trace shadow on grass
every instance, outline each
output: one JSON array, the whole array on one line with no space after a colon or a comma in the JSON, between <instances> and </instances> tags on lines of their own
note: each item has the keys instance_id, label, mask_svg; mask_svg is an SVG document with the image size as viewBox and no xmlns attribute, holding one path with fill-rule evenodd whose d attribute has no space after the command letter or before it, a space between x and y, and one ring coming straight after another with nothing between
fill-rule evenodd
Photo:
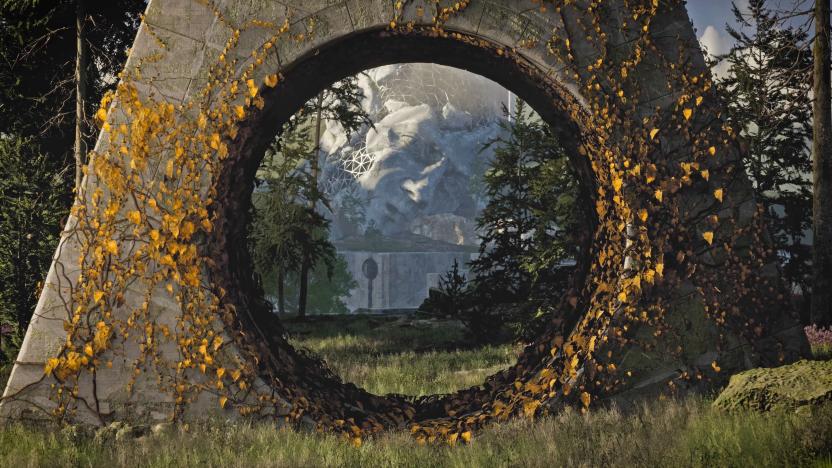
<instances>
[{"instance_id":1,"label":"shadow on grass","mask_svg":"<svg viewBox=\"0 0 832 468\"><path fill-rule=\"evenodd\" d=\"M331 343L342 342L347 348L355 347L354 351L369 352L375 355L396 354L407 351L419 354L441 351L447 352L476 350L487 346L470 339L467 330L462 323L456 320L418 317L414 314L358 314L354 315L319 315L300 318L290 316L281 320L292 342L313 345L311 350L316 351L314 343ZM508 344L501 342L490 345L501 345ZM343 349L348 352L352 349Z\"/></svg>"}]
</instances>

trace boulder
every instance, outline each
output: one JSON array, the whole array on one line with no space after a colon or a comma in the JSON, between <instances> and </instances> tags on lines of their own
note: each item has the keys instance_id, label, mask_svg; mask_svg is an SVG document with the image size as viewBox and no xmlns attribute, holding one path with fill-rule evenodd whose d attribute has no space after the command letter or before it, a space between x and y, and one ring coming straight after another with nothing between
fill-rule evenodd
<instances>
[{"instance_id":1,"label":"boulder","mask_svg":"<svg viewBox=\"0 0 832 468\"><path fill-rule=\"evenodd\" d=\"M802 360L793 364L774 368L758 368L739 373L732 376L728 385L713 403L715 407L729 411L749 409L756 411L787 410L796 410L804 407L817 405L832 400L832 360L822 361Z\"/></svg>"}]
</instances>

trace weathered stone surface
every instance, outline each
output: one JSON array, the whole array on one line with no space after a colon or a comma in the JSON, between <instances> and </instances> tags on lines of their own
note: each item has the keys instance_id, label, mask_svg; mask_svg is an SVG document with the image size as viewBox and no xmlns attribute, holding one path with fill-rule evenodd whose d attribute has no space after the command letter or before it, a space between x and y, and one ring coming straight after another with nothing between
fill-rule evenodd
<instances>
[{"instance_id":1,"label":"weathered stone surface","mask_svg":"<svg viewBox=\"0 0 832 468\"><path fill-rule=\"evenodd\" d=\"M802 360L793 364L772 368L758 368L739 373L732 376L728 385L713 403L715 407L728 411L739 410L769 411L780 410L796 410L802 407L818 405L832 400L832 360L820 361Z\"/></svg>"}]
</instances>

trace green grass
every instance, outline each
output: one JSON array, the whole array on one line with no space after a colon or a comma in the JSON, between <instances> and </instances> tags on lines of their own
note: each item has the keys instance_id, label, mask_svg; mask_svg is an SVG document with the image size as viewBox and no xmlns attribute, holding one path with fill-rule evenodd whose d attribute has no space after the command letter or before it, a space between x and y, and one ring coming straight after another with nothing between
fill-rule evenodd
<instances>
[{"instance_id":1,"label":"green grass","mask_svg":"<svg viewBox=\"0 0 832 468\"><path fill-rule=\"evenodd\" d=\"M368 315L364 316L320 316L309 322L287 322L291 344L310 350L321 356L332 370L346 381L351 382L376 394L397 393L411 395L426 395L450 392L482 383L486 377L511 365L516 361L520 348L510 344L505 344L474 347L466 341L464 329L459 322L447 320L420 320L404 316L384 317Z\"/></svg>"},{"instance_id":2,"label":"green grass","mask_svg":"<svg viewBox=\"0 0 832 468\"><path fill-rule=\"evenodd\" d=\"M792 414L722 414L710 408L706 400L689 399L682 401L667 400L644 405L628 413L613 409L599 409L586 415L571 411L536 421L520 420L491 427L476 437L470 446L419 446L406 434L396 433L386 434L357 448L332 435L319 435L279 429L263 424L220 424L209 427L191 427L187 432L179 430L163 436L150 435L131 441L98 443L91 437L29 429L17 425L0 432L0 466L230 466L239 467L262 466L433 466L466 467L489 466L563 466L578 467L609 466L721 466L829 466L831 462L832 405L818 408L812 416Z\"/></svg>"},{"instance_id":3,"label":"green grass","mask_svg":"<svg viewBox=\"0 0 832 468\"><path fill-rule=\"evenodd\" d=\"M818 344L816 345L812 345L812 354L814 359L827 360L832 359L832 345Z\"/></svg>"},{"instance_id":4,"label":"green grass","mask_svg":"<svg viewBox=\"0 0 832 468\"><path fill-rule=\"evenodd\" d=\"M712 408L708 399L692 397L682 400L668 399L646 403L629 410L597 407L585 415L571 409L536 421L518 420L488 427L467 446L420 446L406 433L386 433L356 448L337 436L278 429L273 424L220 422L169 429L167 433L126 440L99 439L74 427L57 431L14 424L0 430L0 466L137 466L142 467L195 466L329 466L394 467L562 466L577 467L612 466L660 467L695 466L707 467L784 466L832 466L832 402L813 408L812 412L759 414L748 413L726 414ZM306 322L286 321L292 342L318 353L342 376L377 393L394 392L418 394L448 391L480 382L483 377L514 361L518 349L508 344L472 348L458 323L414 320L397 317L355 316L314 318Z\"/></svg>"}]
</instances>

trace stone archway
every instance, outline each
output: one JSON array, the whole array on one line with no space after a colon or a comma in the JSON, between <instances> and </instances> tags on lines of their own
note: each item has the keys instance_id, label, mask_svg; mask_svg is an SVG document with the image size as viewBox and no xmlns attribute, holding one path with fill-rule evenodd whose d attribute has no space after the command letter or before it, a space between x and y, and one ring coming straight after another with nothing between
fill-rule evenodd
<instances>
[{"instance_id":1,"label":"stone archway","mask_svg":"<svg viewBox=\"0 0 832 468\"><path fill-rule=\"evenodd\" d=\"M534 414L540 405L580 397L587 406L590 388L649 389L713 368L724 373L750 366L791 360L805 352L805 342L792 318L765 307L763 298L776 296L776 270L751 271L731 254L710 248L719 225L701 228L717 216L730 227L740 250L765 244L757 235L750 184L732 169L739 155L737 142L715 139L720 130L719 104L711 87L696 84L709 76L682 1L609 2L603 8L580 1L558 8L548 2L478 0L438 5L451 10L439 31L432 22L434 2L374 0L251 2L172 0L152 0L126 68L142 73L135 86L141 96L186 105L211 78L210 70L228 39L237 39L240 62L270 38L272 29L286 21L288 38L266 53L257 76L283 75L277 88L260 87L264 107L241 122L212 181L214 226L195 242L211 263L200 274L220 299L226 319L217 350L253 376L244 388L225 376L225 367L182 373L155 361L136 371L143 344L125 343L108 367L79 375L73 387L73 420L100 422L112 419L194 419L257 407L257 413L361 435L392 427L429 428L456 434L510 414ZM330 375L313 359L293 350L284 340L280 326L266 316L259 291L251 285L251 268L243 242L252 178L268 142L297 108L329 83L372 66L417 60L460 67L498 81L526 100L555 128L598 211L599 223L586 248L593 253L584 268L586 278L569 301L566 317L526 350L518 364L479 386L453 394L422 398L371 395ZM5 393L1 413L12 418L49 414L56 404L52 376L44 376L44 368L68 340L64 324L79 269L78 245L69 223ZM158 287L145 296L145 321L174 327L187 314L173 296ZM625 341L617 348L611 344L622 329L633 336L656 337L651 320L628 317L655 308L677 331L650 343L644 354ZM634 7L653 11L648 37L653 49L631 64L641 27L620 28ZM639 97L618 128L598 128L602 104L626 96ZM639 73L617 92L613 79L602 83L593 71L603 66L608 70L631 69ZM646 192L633 183L622 183L641 176L641 163L645 172L667 168L665 183ZM678 111L679 101L694 84L703 89L696 100L696 129L686 127L693 110ZM653 144L638 165L617 167L609 158ZM159 348L160 362L180 362L182 350L169 341ZM595 368L629 369L636 377L601 380ZM117 316L143 300L128 292L112 312ZM735 304L727 297L737 285L761 292L740 294L749 300ZM183 400L177 388L183 378L200 388ZM658 247L640 258L632 250L648 240ZM729 317L708 321L725 303ZM109 145L104 133L95 151L104 154ZM703 153L699 147L707 134L715 135ZM90 176L87 193L93 193L99 181ZM610 354L592 357L596 343ZM663 190L676 199L662 206ZM699 280L702 270L723 272ZM236 388L231 405L224 386ZM648 299L630 299L635 293Z\"/></svg>"}]
</instances>

